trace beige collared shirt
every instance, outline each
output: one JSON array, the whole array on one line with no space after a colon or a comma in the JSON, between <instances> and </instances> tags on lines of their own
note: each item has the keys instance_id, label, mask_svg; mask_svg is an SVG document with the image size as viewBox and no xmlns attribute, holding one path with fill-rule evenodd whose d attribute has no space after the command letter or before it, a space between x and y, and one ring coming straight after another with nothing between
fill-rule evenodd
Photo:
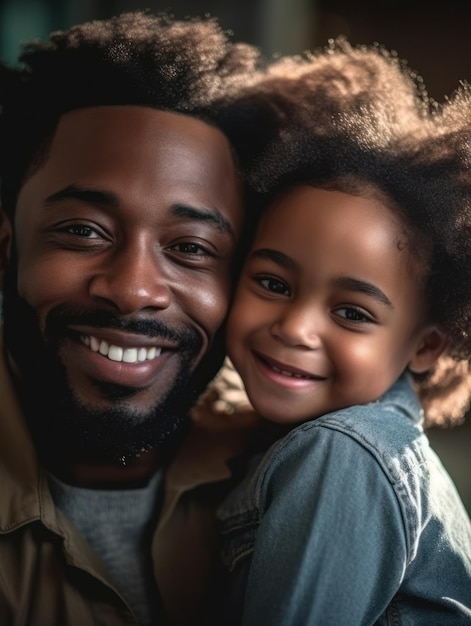
<instances>
[{"instance_id":1,"label":"beige collared shirt","mask_svg":"<svg viewBox=\"0 0 471 626\"><path fill-rule=\"evenodd\" d=\"M136 620L127 604L113 585L100 561L74 526L54 505L49 489L46 471L39 462L16 396L10 371L1 345L0 368L0 624L30 626L112 626L136 624ZM253 431L254 421L249 414L212 414L202 410L194 421L189 435L166 474L164 505L153 537L152 552L156 580L172 624L191 624L206 590L216 549L216 536L213 520L214 503L198 496L200 486L220 483L231 476L226 461L242 451Z\"/></svg>"}]
</instances>

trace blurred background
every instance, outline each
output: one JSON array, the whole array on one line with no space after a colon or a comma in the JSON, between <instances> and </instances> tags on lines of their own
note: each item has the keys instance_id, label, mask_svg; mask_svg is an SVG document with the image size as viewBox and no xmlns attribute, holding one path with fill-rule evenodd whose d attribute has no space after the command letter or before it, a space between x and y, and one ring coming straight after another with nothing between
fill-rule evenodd
<instances>
[{"instance_id":1,"label":"blurred background","mask_svg":"<svg viewBox=\"0 0 471 626\"><path fill-rule=\"evenodd\" d=\"M78 22L109 17L124 10L148 8L154 12L167 11L179 17L208 13L217 17L224 27L234 31L235 38L257 44L268 55L279 53L290 54L325 44L328 38L341 34L347 35L352 43L370 43L377 41L394 50L422 75L432 97L440 101L456 87L460 80L471 79L471 57L469 53L471 33L471 1L449 0L435 4L427 0L174 0L167 1L153 0L0 0L0 60L15 62L21 40L47 35L52 30L66 28Z\"/></svg>"},{"instance_id":2,"label":"blurred background","mask_svg":"<svg viewBox=\"0 0 471 626\"><path fill-rule=\"evenodd\" d=\"M441 103L457 86L460 81L471 81L471 1L447 0L441 3L432 3L427 0L176 0L167 3L152 0L0 0L0 60L12 65L16 63L22 41L46 36L53 30L62 29L83 21L106 18L126 10L149 9L153 12L170 12L178 18L207 14L217 17L224 28L233 31L236 40L246 41L260 47L266 56L297 53L326 44L329 38L345 34L353 44L367 44L378 42L393 50L421 75L431 97ZM452 475L468 510L471 515L471 415L463 425L452 429L432 429L429 434L432 443Z\"/></svg>"}]
</instances>

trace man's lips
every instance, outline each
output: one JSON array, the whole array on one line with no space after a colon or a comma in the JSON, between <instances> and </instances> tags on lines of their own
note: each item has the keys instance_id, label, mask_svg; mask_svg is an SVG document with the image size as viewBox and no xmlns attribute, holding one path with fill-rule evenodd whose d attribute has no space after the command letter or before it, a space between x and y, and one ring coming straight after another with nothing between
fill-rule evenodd
<instances>
[{"instance_id":1,"label":"man's lips","mask_svg":"<svg viewBox=\"0 0 471 626\"><path fill-rule=\"evenodd\" d=\"M64 345L63 359L71 380L79 380L82 385L84 380L98 381L138 389L148 388L156 384L157 380L164 386L175 377L181 364L182 352L179 344L161 336L152 336L106 327L95 328L74 326L69 328L72 344ZM82 348L78 350L72 346L77 347L77 341ZM84 354L83 350L87 351L89 358Z\"/></svg>"},{"instance_id":2,"label":"man's lips","mask_svg":"<svg viewBox=\"0 0 471 626\"><path fill-rule=\"evenodd\" d=\"M160 356L162 352L162 347L150 346L152 347L136 346L121 346L109 343L105 340L101 340L92 335L82 335L80 337L81 342L86 346L90 348L93 352L97 352L111 360L117 362L134 363L151 361Z\"/></svg>"},{"instance_id":3,"label":"man's lips","mask_svg":"<svg viewBox=\"0 0 471 626\"><path fill-rule=\"evenodd\" d=\"M153 337L110 328L95 329L75 326L70 328L82 345L86 346L91 352L99 354L111 361L118 363L138 364L153 361L158 358L165 352L177 351L179 347L174 341L160 337Z\"/></svg>"}]
</instances>

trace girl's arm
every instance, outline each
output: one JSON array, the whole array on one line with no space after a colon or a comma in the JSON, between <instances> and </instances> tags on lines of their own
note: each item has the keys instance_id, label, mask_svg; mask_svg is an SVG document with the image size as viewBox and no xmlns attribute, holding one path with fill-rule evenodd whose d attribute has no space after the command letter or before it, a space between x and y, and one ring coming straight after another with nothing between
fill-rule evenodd
<instances>
[{"instance_id":1,"label":"girl's arm","mask_svg":"<svg viewBox=\"0 0 471 626\"><path fill-rule=\"evenodd\" d=\"M273 471L268 473L263 488L266 494L265 511L258 532L248 582L243 617L243 626L355 626L374 623L385 610L398 589L406 567L407 552L405 531L399 504L391 484L374 456L359 443L345 434L328 428L315 428L309 433L300 432L282 451Z\"/></svg>"}]
</instances>

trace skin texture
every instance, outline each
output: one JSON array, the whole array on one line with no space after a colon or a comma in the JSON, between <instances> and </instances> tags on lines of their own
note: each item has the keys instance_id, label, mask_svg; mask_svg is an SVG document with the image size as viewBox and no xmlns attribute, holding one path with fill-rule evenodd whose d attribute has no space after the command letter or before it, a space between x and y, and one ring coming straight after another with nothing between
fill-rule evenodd
<instances>
[{"instance_id":1,"label":"skin texture","mask_svg":"<svg viewBox=\"0 0 471 626\"><path fill-rule=\"evenodd\" d=\"M286 192L267 209L263 216L237 290L227 329L229 355L241 375L251 402L262 416L275 422L293 424L348 406L372 401L384 393L408 366L415 372L423 372L433 365L447 342L437 326L426 323L423 268L411 255L404 227L394 213L378 199L300 185Z\"/></svg>"},{"instance_id":2,"label":"skin texture","mask_svg":"<svg viewBox=\"0 0 471 626\"><path fill-rule=\"evenodd\" d=\"M41 382L48 390L49 398L39 398L53 415L37 429L49 429L52 434L51 449L68 432L84 440L73 454L78 458L86 450L100 458L107 441L113 442L107 452L112 458L154 446L178 425L168 405L164 406L169 424L155 425L166 418L155 411L182 380L179 390L208 351L227 312L233 256L242 225L243 215L239 185L228 142L219 130L193 117L136 106L107 106L75 110L61 117L44 163L24 184L18 198L14 227L15 239L12 266L17 255L17 275L5 296L5 325L16 338L29 330L34 348L21 349L21 341L12 342L11 349L25 379L41 395L37 381L38 371L48 372ZM26 315L23 330L15 327L15 313L23 307ZM34 368L28 364L34 358Z\"/></svg>"}]
</instances>

